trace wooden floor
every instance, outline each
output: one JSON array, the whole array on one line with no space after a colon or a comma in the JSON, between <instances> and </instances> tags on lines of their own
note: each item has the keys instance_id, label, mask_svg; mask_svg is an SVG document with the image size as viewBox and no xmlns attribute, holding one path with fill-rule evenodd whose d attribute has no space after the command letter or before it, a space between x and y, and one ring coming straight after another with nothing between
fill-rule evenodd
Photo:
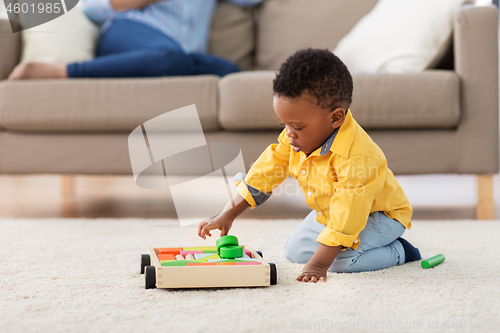
<instances>
[{"instance_id":1,"label":"wooden floor","mask_svg":"<svg viewBox=\"0 0 500 333\"><path fill-rule=\"evenodd\" d=\"M62 177L58 175L26 175L20 176L0 175L0 217L78 217L87 218L110 217L176 218L175 208L169 190L148 190L137 187L131 176L73 176L74 186L73 195L64 195ZM414 219L475 219L475 180L473 176L453 178L445 176L427 176L423 179L412 176L397 177L414 207ZM276 194L269 201L256 209L245 212L242 218L303 218L310 211L299 191L295 191L293 195ZM495 175L494 186L500 188L500 179ZM290 178L289 183L293 189L294 183Z\"/></svg>"}]
</instances>

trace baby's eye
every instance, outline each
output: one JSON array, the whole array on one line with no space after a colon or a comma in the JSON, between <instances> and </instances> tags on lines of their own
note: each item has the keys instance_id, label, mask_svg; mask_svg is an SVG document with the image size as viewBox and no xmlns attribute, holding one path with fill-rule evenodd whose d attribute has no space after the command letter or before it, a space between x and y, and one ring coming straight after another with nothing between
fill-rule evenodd
<instances>
[{"instance_id":1,"label":"baby's eye","mask_svg":"<svg viewBox=\"0 0 500 333\"><path fill-rule=\"evenodd\" d=\"M294 127L294 129L298 131L302 130L302 128L298 128ZM283 126L286 126L284 122L281 122L282 127Z\"/></svg>"}]
</instances>

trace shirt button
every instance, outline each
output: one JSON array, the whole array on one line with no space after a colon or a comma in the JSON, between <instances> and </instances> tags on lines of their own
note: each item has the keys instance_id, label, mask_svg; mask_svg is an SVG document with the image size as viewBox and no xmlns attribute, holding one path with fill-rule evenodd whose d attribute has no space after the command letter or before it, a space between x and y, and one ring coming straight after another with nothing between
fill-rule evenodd
<instances>
[{"instance_id":1,"label":"shirt button","mask_svg":"<svg viewBox=\"0 0 500 333\"><path fill-rule=\"evenodd\" d=\"M324 214L320 211L321 212L316 213L321 216L322 215Z\"/></svg>"},{"instance_id":2,"label":"shirt button","mask_svg":"<svg viewBox=\"0 0 500 333\"><path fill-rule=\"evenodd\" d=\"M306 175L306 171L304 170L302 170L301 173L302 175Z\"/></svg>"},{"instance_id":3,"label":"shirt button","mask_svg":"<svg viewBox=\"0 0 500 333\"><path fill-rule=\"evenodd\" d=\"M359 242L358 239L356 239L352 242L355 244L357 244Z\"/></svg>"},{"instance_id":4,"label":"shirt button","mask_svg":"<svg viewBox=\"0 0 500 333\"><path fill-rule=\"evenodd\" d=\"M307 194L309 197L313 195L314 194L310 191L308 192L307 193Z\"/></svg>"}]
</instances>

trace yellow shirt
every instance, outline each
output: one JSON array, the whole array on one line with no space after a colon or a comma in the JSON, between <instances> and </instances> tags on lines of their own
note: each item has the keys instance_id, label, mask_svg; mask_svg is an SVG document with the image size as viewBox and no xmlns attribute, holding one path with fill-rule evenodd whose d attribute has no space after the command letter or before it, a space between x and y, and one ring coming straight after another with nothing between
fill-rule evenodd
<instances>
[{"instance_id":1,"label":"yellow shirt","mask_svg":"<svg viewBox=\"0 0 500 333\"><path fill-rule=\"evenodd\" d=\"M359 245L359 234L366 225L370 212L382 211L389 217L395 219L409 229L411 224L412 209L402 189L389 168L385 157L382 151L354 119L349 110L328 151L321 152L322 146L307 156L302 152L293 152L284 129L278 139L279 143L270 145L261 155L249 171L244 182L240 181L234 182L238 187L238 193L254 208L256 203L247 185L263 193L269 193L289 176L296 178L304 194L308 206L317 212L317 221L327 226L318 236L317 241L328 246L342 246L356 249Z\"/></svg>"}]
</instances>

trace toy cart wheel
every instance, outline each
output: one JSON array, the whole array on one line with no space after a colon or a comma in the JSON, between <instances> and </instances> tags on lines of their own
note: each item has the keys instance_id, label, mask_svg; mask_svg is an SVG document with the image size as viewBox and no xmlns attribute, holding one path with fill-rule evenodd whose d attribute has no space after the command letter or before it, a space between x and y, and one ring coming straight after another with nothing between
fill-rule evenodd
<instances>
[{"instance_id":1,"label":"toy cart wheel","mask_svg":"<svg viewBox=\"0 0 500 333\"><path fill-rule=\"evenodd\" d=\"M156 284L155 267L153 266L146 266L145 269L145 288L147 289L151 289L156 288Z\"/></svg>"},{"instance_id":2,"label":"toy cart wheel","mask_svg":"<svg viewBox=\"0 0 500 333\"><path fill-rule=\"evenodd\" d=\"M144 274L144 270L146 266L150 266L151 264L150 255L148 254L142 254L141 257L141 274Z\"/></svg>"},{"instance_id":3,"label":"toy cart wheel","mask_svg":"<svg viewBox=\"0 0 500 333\"><path fill-rule=\"evenodd\" d=\"M277 271L276 267L274 263L269 263L270 269L270 285L276 285L277 283Z\"/></svg>"},{"instance_id":4,"label":"toy cart wheel","mask_svg":"<svg viewBox=\"0 0 500 333\"><path fill-rule=\"evenodd\" d=\"M261 256L263 259L263 255L261 251L254 251Z\"/></svg>"}]
</instances>

